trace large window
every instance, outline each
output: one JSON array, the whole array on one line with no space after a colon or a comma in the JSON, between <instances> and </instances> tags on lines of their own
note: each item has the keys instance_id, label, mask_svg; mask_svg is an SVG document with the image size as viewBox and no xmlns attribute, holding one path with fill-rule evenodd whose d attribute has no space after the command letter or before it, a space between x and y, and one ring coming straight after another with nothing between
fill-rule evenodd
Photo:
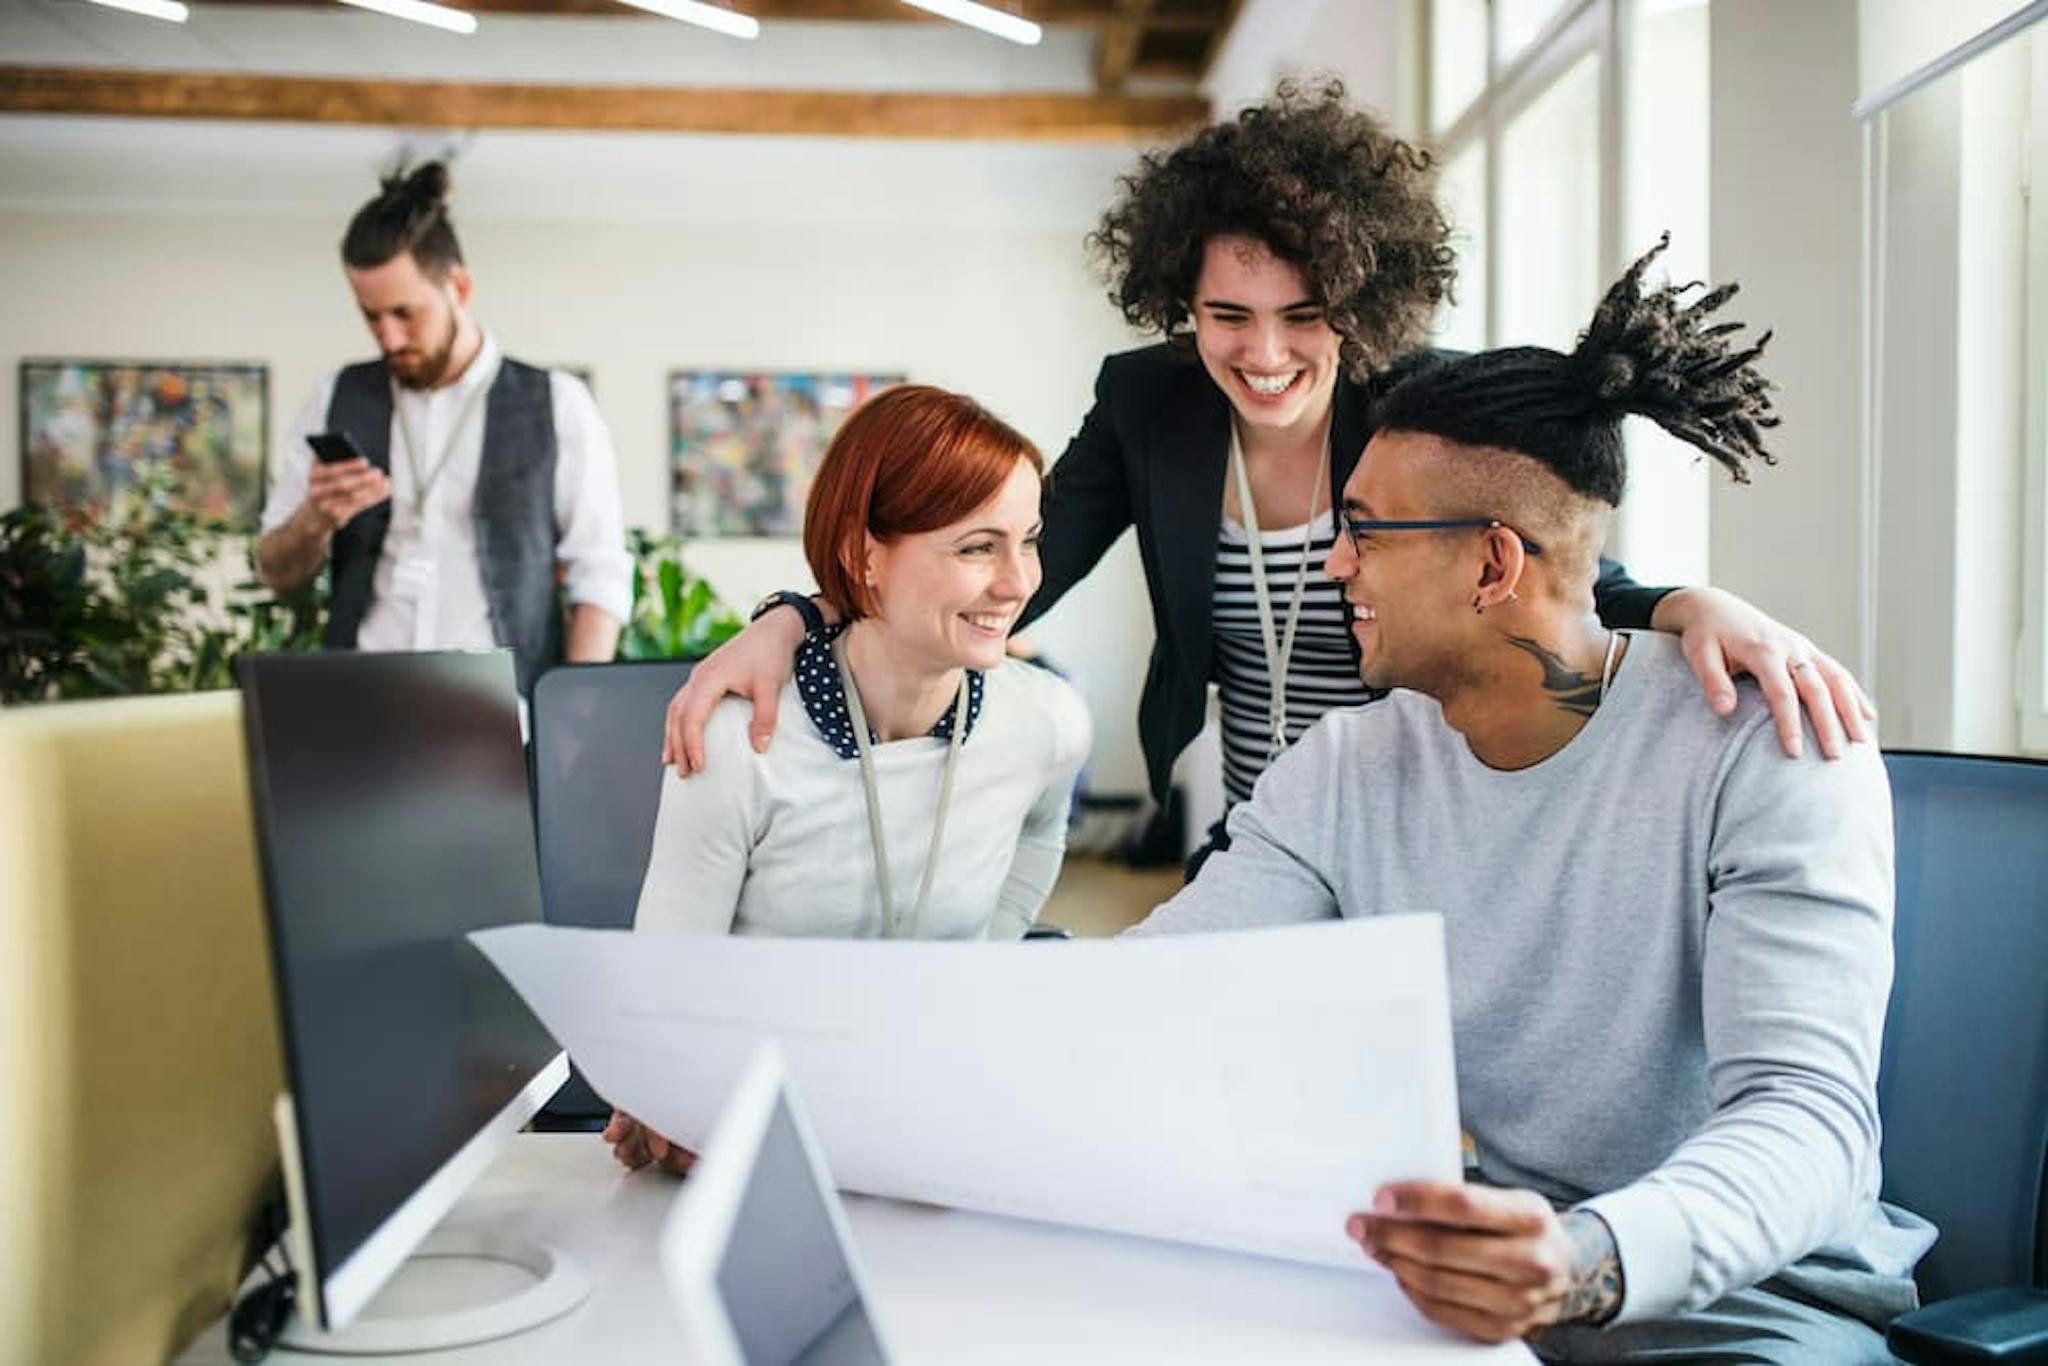
<instances>
[{"instance_id":1,"label":"large window","mask_svg":"<svg viewBox=\"0 0 2048 1366\"><path fill-rule=\"evenodd\" d=\"M1565 0L1493 0L1495 15L1493 50L1497 60L1505 63L1514 60L1536 40L1546 24L1566 7Z\"/></svg>"},{"instance_id":2,"label":"large window","mask_svg":"<svg viewBox=\"0 0 2048 1366\"><path fill-rule=\"evenodd\" d=\"M1987 753L2048 752L2048 570L2042 549L2048 521L2048 218L2039 189L2048 171L2048 30L2020 28L1964 43L1864 101L1866 203L1863 470L1866 494L1864 606L1886 744Z\"/></svg>"},{"instance_id":3,"label":"large window","mask_svg":"<svg viewBox=\"0 0 2048 1366\"><path fill-rule=\"evenodd\" d=\"M1430 40L1430 122L1433 131L1442 131L1485 90L1488 78L1488 0L1432 0Z\"/></svg>"},{"instance_id":4,"label":"large window","mask_svg":"<svg viewBox=\"0 0 2048 1366\"><path fill-rule=\"evenodd\" d=\"M1487 282L1489 278L1486 223L1487 146L1476 140L1444 161L1439 177L1439 196L1449 215L1459 262L1455 290L1438 321L1436 343L1446 349L1474 351L1487 347Z\"/></svg>"},{"instance_id":5,"label":"large window","mask_svg":"<svg viewBox=\"0 0 2048 1366\"><path fill-rule=\"evenodd\" d=\"M1495 337L1499 344L1547 346L1568 351L1599 295L1603 272L1601 248L1600 56L1589 50L1526 106L1506 120L1500 138L1498 286Z\"/></svg>"},{"instance_id":6,"label":"large window","mask_svg":"<svg viewBox=\"0 0 2048 1366\"><path fill-rule=\"evenodd\" d=\"M1677 281L1703 276L1707 259L1707 0L1429 0L1427 110L1442 164L1443 195L1457 230L1461 261L1458 300L1438 321L1438 345L1459 349L1522 344L1571 348L1606 284L1665 231L1673 234L1667 273ZM1611 547L1644 582L1704 582L1708 579L1706 475L1694 452L1645 422L1627 427L1632 482Z\"/></svg>"}]
</instances>

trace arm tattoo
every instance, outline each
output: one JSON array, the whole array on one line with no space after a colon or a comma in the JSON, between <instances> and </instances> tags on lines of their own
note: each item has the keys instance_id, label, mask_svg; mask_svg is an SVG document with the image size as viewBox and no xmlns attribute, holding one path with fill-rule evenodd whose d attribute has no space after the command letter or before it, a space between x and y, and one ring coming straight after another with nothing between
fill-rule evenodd
<instances>
[{"instance_id":1,"label":"arm tattoo","mask_svg":"<svg viewBox=\"0 0 2048 1366\"><path fill-rule=\"evenodd\" d=\"M1618 1250L1610 1228L1598 1215L1588 1210L1573 1210L1563 1215L1560 1221L1573 1249L1571 1280L1560 1309L1560 1322L1578 1322L1599 1325L1610 1321L1622 1306L1624 1288Z\"/></svg>"},{"instance_id":2,"label":"arm tattoo","mask_svg":"<svg viewBox=\"0 0 2048 1366\"><path fill-rule=\"evenodd\" d=\"M1532 638L1507 636L1509 643L1525 651L1540 663L1544 672L1543 688L1561 709L1589 718L1603 700L1602 680L1596 675L1589 675L1571 667L1559 656Z\"/></svg>"}]
</instances>

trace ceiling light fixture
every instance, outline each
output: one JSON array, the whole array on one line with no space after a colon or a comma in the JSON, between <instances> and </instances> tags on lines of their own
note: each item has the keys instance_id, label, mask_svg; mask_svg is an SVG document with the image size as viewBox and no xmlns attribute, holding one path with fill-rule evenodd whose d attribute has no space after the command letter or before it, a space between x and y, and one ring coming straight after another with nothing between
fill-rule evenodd
<instances>
[{"instance_id":1,"label":"ceiling light fixture","mask_svg":"<svg viewBox=\"0 0 2048 1366\"><path fill-rule=\"evenodd\" d=\"M341 0L344 4L464 35L474 34L479 26L475 15L463 10L425 0Z\"/></svg>"},{"instance_id":2,"label":"ceiling light fixture","mask_svg":"<svg viewBox=\"0 0 2048 1366\"><path fill-rule=\"evenodd\" d=\"M700 0L623 0L627 4L651 13L698 25L732 37L747 39L757 38L760 28L758 20L751 16Z\"/></svg>"},{"instance_id":3,"label":"ceiling light fixture","mask_svg":"<svg viewBox=\"0 0 2048 1366\"><path fill-rule=\"evenodd\" d=\"M1042 28L1038 24L975 0L904 0L909 4L941 17L979 29L1010 41L1026 45L1037 45L1042 39Z\"/></svg>"},{"instance_id":4,"label":"ceiling light fixture","mask_svg":"<svg viewBox=\"0 0 2048 1366\"><path fill-rule=\"evenodd\" d=\"M106 7L177 23L185 23L189 16L189 8L178 0L94 0Z\"/></svg>"}]
</instances>

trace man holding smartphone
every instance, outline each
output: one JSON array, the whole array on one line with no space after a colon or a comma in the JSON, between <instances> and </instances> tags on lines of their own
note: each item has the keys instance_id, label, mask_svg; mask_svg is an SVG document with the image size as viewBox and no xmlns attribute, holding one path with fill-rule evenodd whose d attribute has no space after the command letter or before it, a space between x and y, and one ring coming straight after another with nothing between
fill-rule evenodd
<instances>
[{"instance_id":1,"label":"man holding smartphone","mask_svg":"<svg viewBox=\"0 0 2048 1366\"><path fill-rule=\"evenodd\" d=\"M382 358L342 368L325 379L300 413L273 468L257 556L261 577L275 592L301 588L332 559L327 647L384 650L511 647L522 693L555 662L610 659L630 604L632 564L626 553L612 444L588 388L573 376L508 359L467 311L473 285L447 214L447 168L431 162L390 180L352 219L342 244L344 272Z\"/></svg>"}]
</instances>

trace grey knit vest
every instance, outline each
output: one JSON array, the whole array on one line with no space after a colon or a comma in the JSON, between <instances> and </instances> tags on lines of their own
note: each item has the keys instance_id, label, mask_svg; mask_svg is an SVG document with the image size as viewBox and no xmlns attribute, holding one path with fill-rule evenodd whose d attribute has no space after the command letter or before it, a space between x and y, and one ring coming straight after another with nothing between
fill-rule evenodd
<instances>
[{"instance_id":1,"label":"grey knit vest","mask_svg":"<svg viewBox=\"0 0 2048 1366\"><path fill-rule=\"evenodd\" d=\"M495 641L514 650L519 691L528 695L539 673L563 659L564 627L556 576L555 551L558 539L554 502L557 445L548 372L507 358L502 363L485 400L483 446L473 505L479 563ZM331 599L325 638L327 648L352 649L372 594L374 573L393 514L389 501L358 515L335 534L331 554ZM375 466L389 474L393 397L387 366L382 360L344 367L337 378L327 416L328 428L348 433Z\"/></svg>"}]
</instances>

